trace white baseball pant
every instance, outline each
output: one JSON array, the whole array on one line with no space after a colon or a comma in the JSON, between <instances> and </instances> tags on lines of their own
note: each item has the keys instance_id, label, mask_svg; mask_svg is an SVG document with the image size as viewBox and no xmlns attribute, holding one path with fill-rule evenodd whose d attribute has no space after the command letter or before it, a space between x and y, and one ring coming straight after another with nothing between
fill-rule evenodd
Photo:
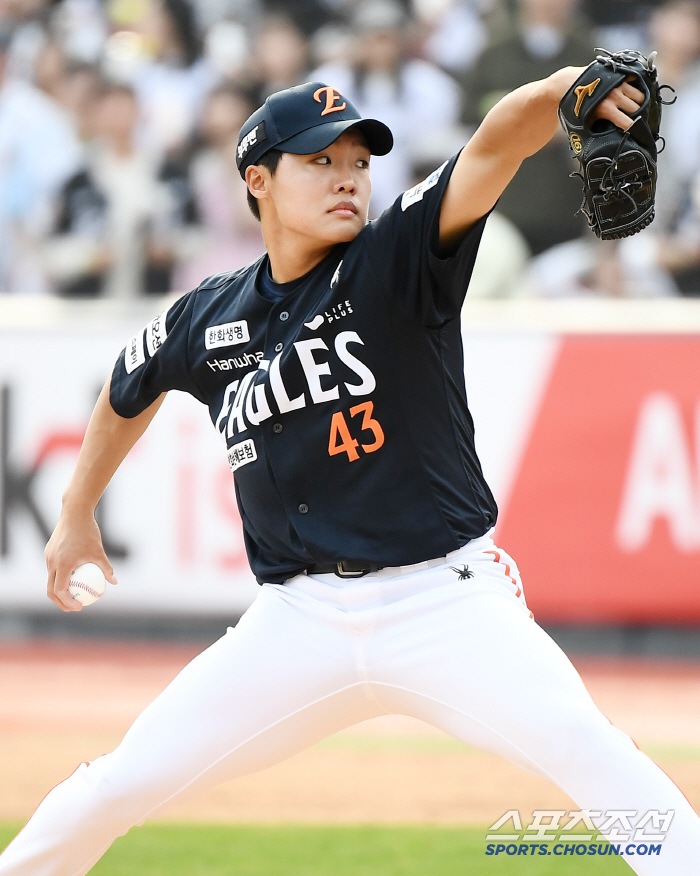
<instances>
[{"instance_id":1,"label":"white baseball pant","mask_svg":"<svg viewBox=\"0 0 700 876\"><path fill-rule=\"evenodd\" d=\"M385 569L360 579L343 580L333 575L298 576L283 585L264 585L249 611L222 638L193 660L137 719L115 751L82 766L48 794L26 826L0 857L0 876L81 876L89 871L116 838L144 820L165 813L169 804L230 779L268 767L349 725L374 716L396 712L422 719L473 746L493 753L556 783L583 809L599 810L676 811L660 855L625 859L642 876L695 876L700 845L700 819L675 784L597 709L568 658L530 616L515 563L486 536L445 557L408 567ZM460 576L451 567L467 567L474 577Z\"/></svg>"}]
</instances>

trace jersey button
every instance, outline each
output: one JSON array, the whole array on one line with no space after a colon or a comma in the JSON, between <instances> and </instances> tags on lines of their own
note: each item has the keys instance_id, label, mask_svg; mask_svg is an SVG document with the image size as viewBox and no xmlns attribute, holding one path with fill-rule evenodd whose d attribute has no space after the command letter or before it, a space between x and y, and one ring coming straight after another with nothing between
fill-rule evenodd
<instances>
[{"instance_id":1,"label":"jersey button","mask_svg":"<svg viewBox=\"0 0 700 876\"><path fill-rule=\"evenodd\" d=\"M275 352L281 352L283 349L283 343L279 342L275 347Z\"/></svg>"},{"instance_id":2,"label":"jersey button","mask_svg":"<svg viewBox=\"0 0 700 876\"><path fill-rule=\"evenodd\" d=\"M309 509L307 504L303 503L299 505L298 509L301 514L307 514Z\"/></svg>"},{"instance_id":3,"label":"jersey button","mask_svg":"<svg viewBox=\"0 0 700 876\"><path fill-rule=\"evenodd\" d=\"M279 434L283 431L283 425L280 423L276 423L273 425L273 429L274 433Z\"/></svg>"},{"instance_id":4,"label":"jersey button","mask_svg":"<svg viewBox=\"0 0 700 876\"><path fill-rule=\"evenodd\" d=\"M287 321L289 318L289 313L286 311L282 311L280 314L280 320L283 321Z\"/></svg>"}]
</instances>

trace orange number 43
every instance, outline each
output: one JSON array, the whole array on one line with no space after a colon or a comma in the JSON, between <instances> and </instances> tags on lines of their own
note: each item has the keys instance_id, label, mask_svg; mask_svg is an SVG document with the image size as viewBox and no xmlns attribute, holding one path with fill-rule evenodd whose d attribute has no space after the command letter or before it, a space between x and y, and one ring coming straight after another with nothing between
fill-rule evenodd
<instances>
[{"instance_id":1,"label":"orange number 43","mask_svg":"<svg viewBox=\"0 0 700 876\"><path fill-rule=\"evenodd\" d=\"M374 436L374 442L360 444L351 434L343 412L338 412L333 415L331 422L328 451L330 456L347 453L349 462L359 460L358 446L366 453L374 452L383 446L385 438L382 428L378 421L372 418L373 406L373 401L367 401L350 409L350 416L353 418L363 413L361 431L371 431Z\"/></svg>"}]
</instances>

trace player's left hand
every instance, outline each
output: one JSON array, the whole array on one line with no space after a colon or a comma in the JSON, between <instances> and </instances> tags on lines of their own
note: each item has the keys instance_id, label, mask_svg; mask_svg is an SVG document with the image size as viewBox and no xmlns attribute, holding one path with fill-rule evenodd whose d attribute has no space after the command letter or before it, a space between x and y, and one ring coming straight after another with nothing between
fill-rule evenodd
<instances>
[{"instance_id":1,"label":"player's left hand","mask_svg":"<svg viewBox=\"0 0 700 876\"><path fill-rule=\"evenodd\" d=\"M627 130L633 123L632 116L643 103L645 98L644 93L633 85L634 77L629 77L628 81L613 89L596 108L592 115L591 119L607 119L623 130ZM578 67L571 66L560 69L549 77L557 104L586 69L586 67Z\"/></svg>"},{"instance_id":2,"label":"player's left hand","mask_svg":"<svg viewBox=\"0 0 700 876\"><path fill-rule=\"evenodd\" d=\"M613 89L607 97L601 102L592 115L592 119L604 119L610 121L623 130L629 129L634 121L631 117L639 108L643 104L645 97L644 93L634 86L629 79L618 87Z\"/></svg>"}]
</instances>

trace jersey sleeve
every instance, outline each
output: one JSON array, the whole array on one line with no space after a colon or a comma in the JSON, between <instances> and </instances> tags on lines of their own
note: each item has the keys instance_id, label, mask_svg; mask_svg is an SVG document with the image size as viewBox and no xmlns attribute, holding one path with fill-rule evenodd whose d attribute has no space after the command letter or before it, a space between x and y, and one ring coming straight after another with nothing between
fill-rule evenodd
<instances>
[{"instance_id":1,"label":"jersey sleeve","mask_svg":"<svg viewBox=\"0 0 700 876\"><path fill-rule=\"evenodd\" d=\"M131 338L117 360L112 373L110 392L111 406L118 415L127 418L133 418L150 406L162 393L174 389L186 392L203 402L202 393L190 373L188 350L190 327L195 300L195 292L191 292L179 299Z\"/></svg>"},{"instance_id":2,"label":"jersey sleeve","mask_svg":"<svg viewBox=\"0 0 700 876\"><path fill-rule=\"evenodd\" d=\"M388 210L368 227L367 243L369 255L385 292L406 312L414 316L427 326L439 326L458 315L464 301L488 214L476 222L466 233L457 247L448 254L439 254L439 222L442 199L458 157L456 154L420 183L403 193Z\"/></svg>"}]
</instances>

